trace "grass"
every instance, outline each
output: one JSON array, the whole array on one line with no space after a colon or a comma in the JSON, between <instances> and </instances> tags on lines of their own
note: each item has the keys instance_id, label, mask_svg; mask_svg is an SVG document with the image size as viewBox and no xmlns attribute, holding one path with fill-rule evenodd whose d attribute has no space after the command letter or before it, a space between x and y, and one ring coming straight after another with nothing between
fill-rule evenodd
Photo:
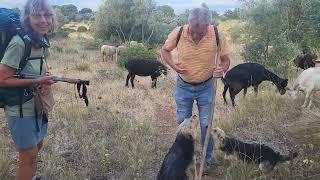
<instances>
[{"instance_id":1,"label":"grass","mask_svg":"<svg viewBox=\"0 0 320 180\"><path fill-rule=\"evenodd\" d=\"M289 165L284 163L277 165L275 172L276 179L309 179L315 177L319 177L320 168L319 153L319 145L320 139L317 135L313 140L309 136L314 137L320 126L318 122L319 118L319 110L316 106L312 111L306 110L300 108L303 102L302 98L296 100L292 100L286 96L275 95L273 90L267 86L262 88L263 94L261 90L257 98L253 94L245 99L239 98L237 107L228 114L226 118L218 122L218 125L225 129L229 135L247 142L263 143L271 147L282 154L287 154L290 152L298 152L299 156ZM258 166L246 165L238 161L229 164L224 164L225 172L227 179L264 179L265 177L257 172Z\"/></svg>"}]
</instances>

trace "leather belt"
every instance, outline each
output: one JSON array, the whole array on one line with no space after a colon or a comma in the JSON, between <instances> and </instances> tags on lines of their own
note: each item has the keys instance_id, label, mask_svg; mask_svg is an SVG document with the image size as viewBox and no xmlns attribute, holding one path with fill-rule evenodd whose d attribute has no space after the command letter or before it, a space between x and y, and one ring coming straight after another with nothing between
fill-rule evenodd
<instances>
[{"instance_id":1,"label":"leather belt","mask_svg":"<svg viewBox=\"0 0 320 180\"><path fill-rule=\"evenodd\" d=\"M185 83L188 84L195 86L203 84L207 82L213 78L214 77L211 77L208 79L202 82L196 82L198 83L192 82L188 82L184 80L179 76L178 76L180 79L181 80Z\"/></svg>"}]
</instances>

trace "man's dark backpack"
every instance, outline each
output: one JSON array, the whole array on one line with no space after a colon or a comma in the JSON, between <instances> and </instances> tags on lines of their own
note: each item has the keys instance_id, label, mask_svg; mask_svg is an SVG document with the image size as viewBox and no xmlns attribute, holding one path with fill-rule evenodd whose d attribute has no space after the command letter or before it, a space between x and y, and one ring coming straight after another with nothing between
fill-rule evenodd
<instances>
[{"instance_id":1,"label":"man's dark backpack","mask_svg":"<svg viewBox=\"0 0 320 180\"><path fill-rule=\"evenodd\" d=\"M27 63L28 58L31 52L31 41L29 37L25 35L22 29L20 24L19 15L11 9L4 8L0 8L0 63L4 56L7 47L14 35L19 35L24 42L25 48L24 54L20 62L19 67L16 73L18 73L23 70L23 69ZM10 88L6 87L0 87L0 108L2 108L6 105L9 106L20 105L20 115L22 118L22 104L29 100L33 98L32 87L20 87L18 88L14 87Z\"/></svg>"}]
</instances>

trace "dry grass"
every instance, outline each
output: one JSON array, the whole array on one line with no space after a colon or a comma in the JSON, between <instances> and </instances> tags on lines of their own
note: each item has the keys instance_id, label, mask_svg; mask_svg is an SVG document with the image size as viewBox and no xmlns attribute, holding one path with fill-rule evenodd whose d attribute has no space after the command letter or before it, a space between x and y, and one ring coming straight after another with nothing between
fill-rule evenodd
<instances>
[{"instance_id":1,"label":"dry grass","mask_svg":"<svg viewBox=\"0 0 320 180\"><path fill-rule=\"evenodd\" d=\"M170 69L167 76L158 78L158 89L151 89L151 81L149 77L136 77L136 89L124 88L126 72L112 63L102 63L99 48L90 50L85 46L89 39L83 37L53 41L48 62L53 73L59 75L90 80L90 86L88 87L89 107L85 107L84 102L75 96L74 86L70 84L58 83L54 85L56 105L50 117L49 132L44 142L45 146L39 158L43 161L39 165L39 173L47 179L125 179L154 179L164 156L175 137L176 123L175 105L173 96L175 73ZM254 97L250 89L245 100L240 93L236 100L238 107L224 106L221 95L222 91L222 85L219 81L218 89L215 125L219 125L230 135L249 142L265 143L281 153L288 153L292 148L300 153L291 165L281 164L276 171L276 179L316 179L320 171L319 136L320 120L319 97L315 107L311 111L301 109L302 99L294 101L286 96L281 96L275 93L271 83L265 83L261 86L258 97ZM239 161L223 161L218 150L216 156L223 166L219 168L219 175L207 179L265 179L257 170L257 166L245 164ZM4 120L1 122L0 141L0 179L12 179L15 170L14 161L16 157L12 141ZM238 45L230 40L232 51L233 66L242 62ZM0 117L4 119L1 112Z\"/></svg>"},{"instance_id":2,"label":"dry grass","mask_svg":"<svg viewBox=\"0 0 320 180\"><path fill-rule=\"evenodd\" d=\"M153 179L159 166L164 149L157 129L152 126L156 114L155 109L168 94L170 84L166 85L163 78L159 78L159 88L155 90L151 89L151 79L138 77L137 89L124 88L126 74L124 70L116 67L114 63L103 63L100 58L99 49L87 51L83 46L86 39L70 39L52 41L53 46L48 63L53 74L74 78L86 79L92 81L88 87L89 107L85 107L84 102L75 96L74 86L70 84L58 83L54 85L56 105L50 117L48 137L44 140L45 145L40 157L41 161L39 171L47 179L79 179L79 177L86 177L92 179L129 179L133 178L144 179ZM4 121L1 121L4 131L0 131L0 146L1 152L0 157L1 179L7 179L10 174L14 174L14 151L9 133ZM162 94L157 97L153 94Z\"/></svg>"}]
</instances>

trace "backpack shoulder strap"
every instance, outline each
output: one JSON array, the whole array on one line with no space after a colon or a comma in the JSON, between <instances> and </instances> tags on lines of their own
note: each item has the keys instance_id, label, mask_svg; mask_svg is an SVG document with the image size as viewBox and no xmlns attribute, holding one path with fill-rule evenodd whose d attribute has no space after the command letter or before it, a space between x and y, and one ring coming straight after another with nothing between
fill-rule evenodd
<instances>
[{"instance_id":1,"label":"backpack shoulder strap","mask_svg":"<svg viewBox=\"0 0 320 180\"><path fill-rule=\"evenodd\" d=\"M177 35L176 48L178 44L183 30L183 26L181 26L179 30L178 37Z\"/></svg>"},{"instance_id":2,"label":"backpack shoulder strap","mask_svg":"<svg viewBox=\"0 0 320 180\"><path fill-rule=\"evenodd\" d=\"M220 48L220 39L218 30L217 26L214 26L214 30L216 39L217 47Z\"/></svg>"},{"instance_id":3,"label":"backpack shoulder strap","mask_svg":"<svg viewBox=\"0 0 320 180\"><path fill-rule=\"evenodd\" d=\"M22 36L22 34L18 33L19 35L22 39L24 41L25 47L24 53L22 58L20 62L18 72L21 72L23 70L26 65L28 61L28 57L30 57L31 51L32 46L30 38L27 36Z\"/></svg>"}]
</instances>

